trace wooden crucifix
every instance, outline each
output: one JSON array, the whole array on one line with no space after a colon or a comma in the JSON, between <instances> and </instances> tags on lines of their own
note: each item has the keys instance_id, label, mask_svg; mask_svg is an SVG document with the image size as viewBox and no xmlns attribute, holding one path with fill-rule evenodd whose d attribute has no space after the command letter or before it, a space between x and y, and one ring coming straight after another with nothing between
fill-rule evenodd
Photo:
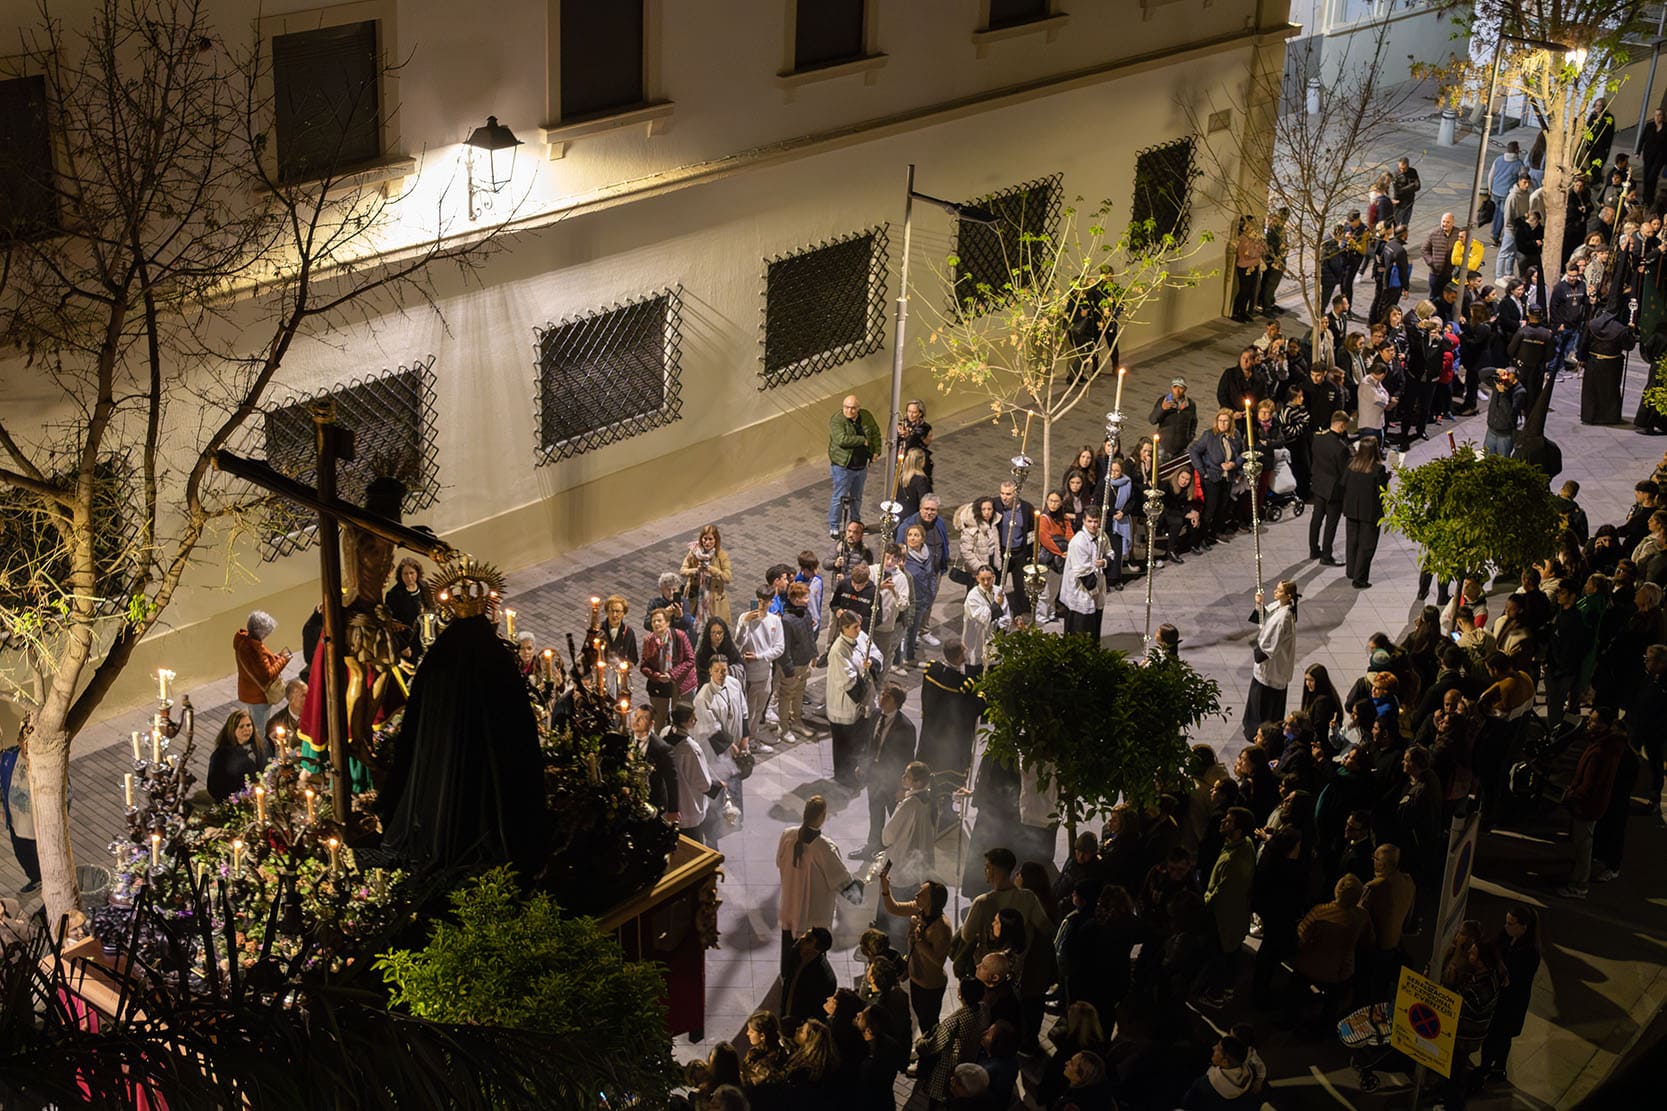
<instances>
[{"instance_id":1,"label":"wooden crucifix","mask_svg":"<svg viewBox=\"0 0 1667 1111\"><path fill-rule=\"evenodd\" d=\"M347 762L348 718L345 658L347 643L343 595L340 524L344 522L391 544L417 552L440 564L455 556L455 550L425 529L412 528L340 499L336 491L337 463L354 459L352 431L335 423L334 405L327 401L308 407L314 423L317 464L316 490L280 473L266 462L245 458L223 450L213 455L216 468L290 501L314 510L318 515L323 627L325 712L332 779L333 816L344 825L348 819L351 788Z\"/></svg>"}]
</instances>

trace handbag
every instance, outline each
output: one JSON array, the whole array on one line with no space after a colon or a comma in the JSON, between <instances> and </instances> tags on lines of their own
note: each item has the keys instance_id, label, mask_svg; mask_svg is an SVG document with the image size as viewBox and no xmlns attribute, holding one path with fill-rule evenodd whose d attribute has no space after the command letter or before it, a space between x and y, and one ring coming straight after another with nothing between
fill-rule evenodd
<instances>
[{"instance_id":1,"label":"handbag","mask_svg":"<svg viewBox=\"0 0 1667 1111\"><path fill-rule=\"evenodd\" d=\"M741 780L747 780L753 773L756 766L756 756L749 750L742 750L731 757L736 769L736 773Z\"/></svg>"},{"instance_id":2,"label":"handbag","mask_svg":"<svg viewBox=\"0 0 1667 1111\"><path fill-rule=\"evenodd\" d=\"M1084 591L1090 593L1094 592L1098 584L1097 572L1090 572L1084 575L1078 577L1078 582Z\"/></svg>"},{"instance_id":3,"label":"handbag","mask_svg":"<svg viewBox=\"0 0 1667 1111\"><path fill-rule=\"evenodd\" d=\"M280 675L267 684L264 690L265 701L270 705L279 705L287 699L287 682Z\"/></svg>"},{"instance_id":4,"label":"handbag","mask_svg":"<svg viewBox=\"0 0 1667 1111\"><path fill-rule=\"evenodd\" d=\"M974 586L976 581L972 574L957 563L951 567L947 573L948 578L954 582L970 589Z\"/></svg>"},{"instance_id":5,"label":"handbag","mask_svg":"<svg viewBox=\"0 0 1667 1111\"><path fill-rule=\"evenodd\" d=\"M846 691L847 696L851 701L859 706L867 704L871 688L871 680L865 675L859 674Z\"/></svg>"}]
</instances>

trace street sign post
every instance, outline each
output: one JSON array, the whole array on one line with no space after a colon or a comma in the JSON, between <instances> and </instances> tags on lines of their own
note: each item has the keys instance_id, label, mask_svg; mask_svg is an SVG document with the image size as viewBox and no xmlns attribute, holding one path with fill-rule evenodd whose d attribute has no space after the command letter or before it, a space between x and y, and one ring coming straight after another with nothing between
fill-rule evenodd
<instances>
[{"instance_id":1,"label":"street sign post","mask_svg":"<svg viewBox=\"0 0 1667 1111\"><path fill-rule=\"evenodd\" d=\"M1469 815L1455 817L1448 834L1447 851L1436 921L1433 949L1431 953L1431 970L1438 969L1457 930L1464 918L1477 851L1480 826L1480 812L1474 809Z\"/></svg>"},{"instance_id":2,"label":"street sign post","mask_svg":"<svg viewBox=\"0 0 1667 1111\"><path fill-rule=\"evenodd\" d=\"M1450 1078L1454 1059L1455 1039L1461 1004L1460 996L1409 968L1402 967L1392 1019L1391 1045L1419 1066L1431 1069Z\"/></svg>"}]
</instances>

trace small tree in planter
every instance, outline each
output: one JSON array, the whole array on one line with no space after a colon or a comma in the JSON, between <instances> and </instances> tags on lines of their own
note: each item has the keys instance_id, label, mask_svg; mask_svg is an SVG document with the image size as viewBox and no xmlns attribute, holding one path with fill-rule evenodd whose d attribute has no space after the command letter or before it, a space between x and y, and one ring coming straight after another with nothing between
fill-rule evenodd
<instances>
[{"instance_id":1,"label":"small tree in planter","mask_svg":"<svg viewBox=\"0 0 1667 1111\"><path fill-rule=\"evenodd\" d=\"M1206 718L1221 714L1219 685L1176 657L1164 655L1137 662L1123 652L1104 649L1094 637L1053 635L1031 627L1000 635L995 658L978 682L986 701L990 754L1003 762L1036 766L1043 785L1057 787L1059 819L1072 828L1088 813L1113 806L1121 800L1141 805L1155 797L1160 783L1172 781L1182 772L1188 753L1188 732Z\"/></svg>"},{"instance_id":2,"label":"small tree in planter","mask_svg":"<svg viewBox=\"0 0 1667 1111\"><path fill-rule=\"evenodd\" d=\"M1492 454L1479 457L1468 449L1401 470L1386 496L1385 525L1421 547L1421 566L1440 580L1451 580L1489 568L1514 573L1553 554L1560 517L1543 471L1529 462Z\"/></svg>"},{"instance_id":3,"label":"small tree in planter","mask_svg":"<svg viewBox=\"0 0 1667 1111\"><path fill-rule=\"evenodd\" d=\"M567 1087L561 1106L591 1106L597 1091L608 1092L618 1106L633 1095L643 1107L663 1107L676 1077L666 1032L663 977L651 962L627 962L616 939L590 918L566 916L547 893L537 892L524 899L512 871L499 867L465 884L451 896L456 921L436 923L424 950L392 950L378 961L395 1003L423 1020L491 1026L548 1033L577 1051L555 1079Z\"/></svg>"}]
</instances>

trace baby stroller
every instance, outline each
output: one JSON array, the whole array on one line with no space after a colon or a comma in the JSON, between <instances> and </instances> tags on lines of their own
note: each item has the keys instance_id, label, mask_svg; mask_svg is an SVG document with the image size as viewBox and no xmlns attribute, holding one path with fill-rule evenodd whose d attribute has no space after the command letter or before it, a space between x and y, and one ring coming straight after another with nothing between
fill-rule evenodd
<instances>
[{"instance_id":1,"label":"baby stroller","mask_svg":"<svg viewBox=\"0 0 1667 1111\"><path fill-rule=\"evenodd\" d=\"M1288 509L1293 516L1302 516L1306 510L1306 504L1296 493L1296 482L1290 466L1290 451L1285 448L1278 448L1273 453L1272 471L1261 512L1269 522L1278 522Z\"/></svg>"},{"instance_id":2,"label":"baby stroller","mask_svg":"<svg viewBox=\"0 0 1667 1111\"><path fill-rule=\"evenodd\" d=\"M1381 1002L1356 1010L1340 1020L1338 1027L1339 1042L1350 1051L1350 1064L1356 1071L1361 1091L1368 1093L1375 1091L1381 1082L1376 1070L1386 1069L1400 1054L1391 1045L1393 1003Z\"/></svg>"}]
</instances>

